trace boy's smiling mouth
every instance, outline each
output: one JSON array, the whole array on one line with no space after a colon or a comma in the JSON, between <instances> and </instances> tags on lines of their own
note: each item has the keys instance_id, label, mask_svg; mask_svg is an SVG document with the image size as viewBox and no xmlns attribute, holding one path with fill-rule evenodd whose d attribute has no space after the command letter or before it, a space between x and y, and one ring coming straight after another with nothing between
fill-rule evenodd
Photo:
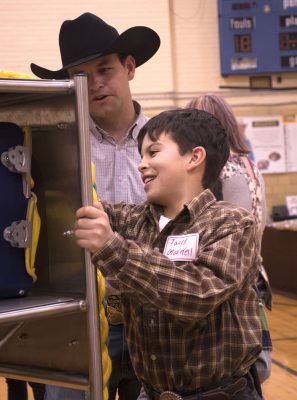
<instances>
[{"instance_id":1,"label":"boy's smiling mouth","mask_svg":"<svg viewBox=\"0 0 297 400\"><path fill-rule=\"evenodd\" d=\"M145 176L144 177L143 175L142 180L144 184L148 184L150 182L155 179L155 176L147 175Z\"/></svg>"}]
</instances>

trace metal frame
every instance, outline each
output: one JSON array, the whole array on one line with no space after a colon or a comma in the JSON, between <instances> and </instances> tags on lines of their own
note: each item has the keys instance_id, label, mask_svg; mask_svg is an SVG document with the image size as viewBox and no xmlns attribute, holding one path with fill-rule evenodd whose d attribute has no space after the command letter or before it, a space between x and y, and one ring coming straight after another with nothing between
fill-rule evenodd
<instances>
[{"instance_id":1,"label":"metal frame","mask_svg":"<svg viewBox=\"0 0 297 400\"><path fill-rule=\"evenodd\" d=\"M28 298L5 300L0 300L0 325L15 322L16 324L7 334L0 337L0 350L23 325L28 319L32 321L57 316L65 316L77 313L86 313L87 321L87 331L89 355L89 375L87 380L83 375L71 376L71 374L21 366L2 364L0 355L0 375L12 378L54 384L63 383L64 386L89 390L91 400L103 400L103 381L100 332L100 323L98 305L97 280L96 270L92 264L90 252L84 251L86 294L85 298L78 296L49 297L44 296L36 297L37 301ZM28 101L32 96L40 100L55 95L74 93L76 101L76 115L78 131L81 182L82 194L81 192L82 205L92 205L91 159L89 129L89 116L87 86L87 77L78 74L73 80L61 81L54 81L6 79L0 80L0 105L6 106L14 103L15 93L20 101ZM16 120L22 116L15 115Z\"/></svg>"}]
</instances>

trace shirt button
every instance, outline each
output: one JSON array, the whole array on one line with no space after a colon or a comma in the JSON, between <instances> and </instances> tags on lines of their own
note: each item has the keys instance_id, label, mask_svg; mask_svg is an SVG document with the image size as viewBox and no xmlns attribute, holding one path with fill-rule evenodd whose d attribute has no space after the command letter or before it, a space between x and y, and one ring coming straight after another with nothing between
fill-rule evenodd
<instances>
[{"instance_id":1,"label":"shirt button","mask_svg":"<svg viewBox=\"0 0 297 400\"><path fill-rule=\"evenodd\" d=\"M154 354L153 354L150 356L151 360L155 361L157 358L158 357Z\"/></svg>"}]
</instances>

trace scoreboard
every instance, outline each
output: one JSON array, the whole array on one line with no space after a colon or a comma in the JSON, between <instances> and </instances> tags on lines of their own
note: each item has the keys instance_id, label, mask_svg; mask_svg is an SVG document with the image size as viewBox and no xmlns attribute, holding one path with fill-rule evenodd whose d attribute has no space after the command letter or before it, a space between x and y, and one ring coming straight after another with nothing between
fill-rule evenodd
<instances>
[{"instance_id":1,"label":"scoreboard","mask_svg":"<svg viewBox=\"0 0 297 400\"><path fill-rule=\"evenodd\" d=\"M221 76L248 74L297 72L297 0L256 0L252 1L240 0L218 0L220 46Z\"/></svg>"}]
</instances>

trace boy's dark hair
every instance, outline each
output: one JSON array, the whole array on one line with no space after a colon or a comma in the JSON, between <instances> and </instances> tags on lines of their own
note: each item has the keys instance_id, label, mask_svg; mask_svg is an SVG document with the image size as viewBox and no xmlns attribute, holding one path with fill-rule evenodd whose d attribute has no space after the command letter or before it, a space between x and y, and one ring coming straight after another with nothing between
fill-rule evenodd
<instances>
[{"instance_id":1,"label":"boy's dark hair","mask_svg":"<svg viewBox=\"0 0 297 400\"><path fill-rule=\"evenodd\" d=\"M190 151L195 147L200 146L204 148L206 152L205 172L202 181L202 185L204 189L209 188L218 196L217 190L220 185L219 180L219 175L229 156L230 151L229 142L225 131L218 120L214 116L207 112L200 110L188 108L190 109L177 109L163 112L149 120L141 129L138 136L138 149L140 153L144 137L147 134L152 141L157 141L159 137L162 133L167 133L178 146L180 154L183 155Z\"/></svg>"}]
</instances>

